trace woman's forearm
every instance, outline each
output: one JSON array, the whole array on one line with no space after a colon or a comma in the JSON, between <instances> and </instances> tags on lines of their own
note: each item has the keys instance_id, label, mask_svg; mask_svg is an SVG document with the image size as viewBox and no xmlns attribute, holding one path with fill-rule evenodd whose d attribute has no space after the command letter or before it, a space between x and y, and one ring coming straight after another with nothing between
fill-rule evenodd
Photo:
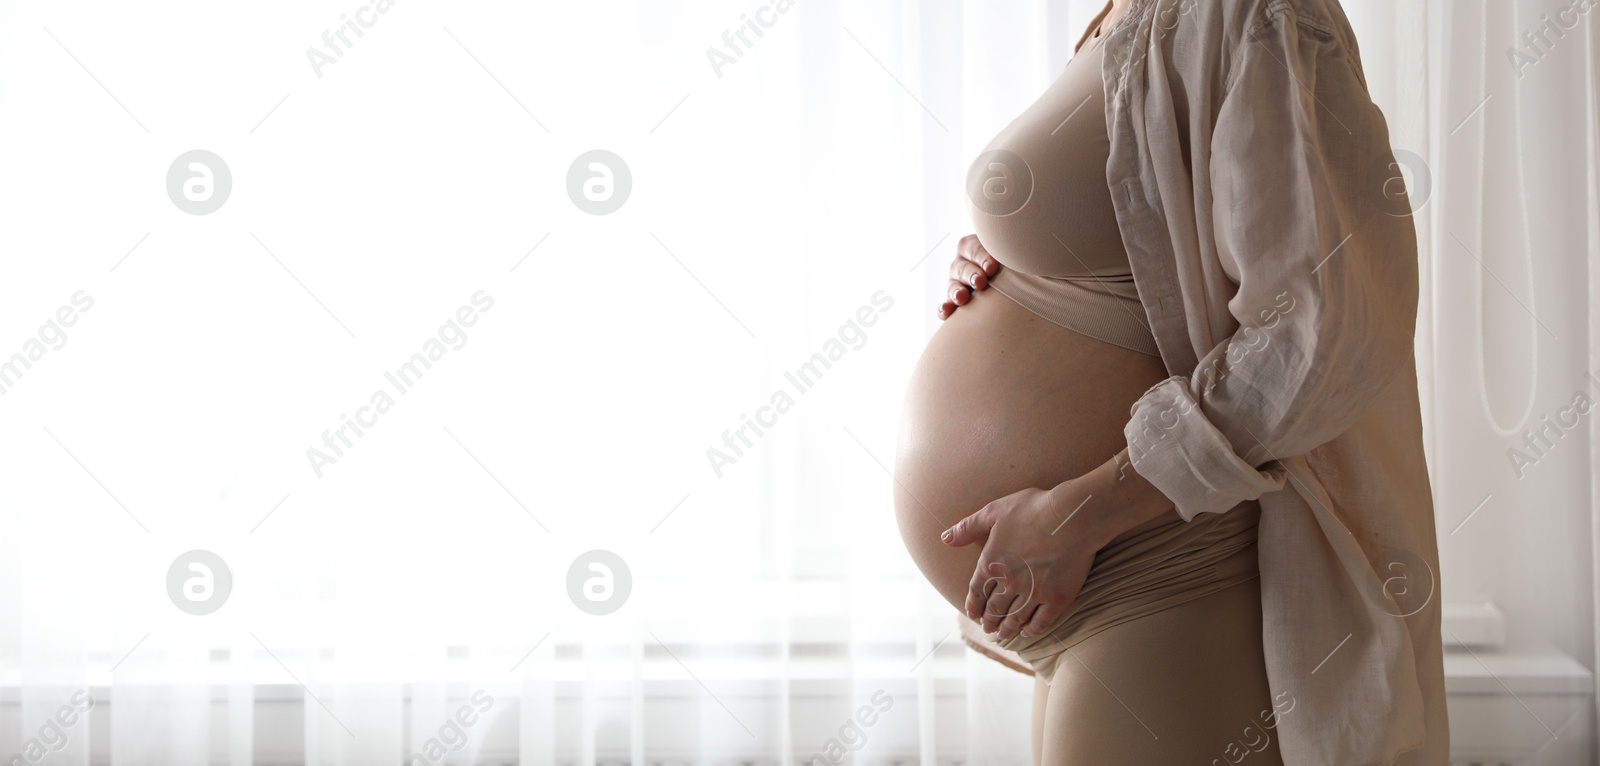
<instances>
[{"instance_id":1,"label":"woman's forearm","mask_svg":"<svg viewBox=\"0 0 1600 766\"><path fill-rule=\"evenodd\" d=\"M1148 523L1176 506L1153 484L1137 473L1128 456L1129 450L1125 447L1112 458L1080 477L1057 486L1053 491L1064 497L1080 498L1073 501L1077 508L1066 508L1069 516L1080 516L1072 526L1102 547L1120 535ZM1077 485L1071 490L1065 489L1069 484Z\"/></svg>"}]
</instances>

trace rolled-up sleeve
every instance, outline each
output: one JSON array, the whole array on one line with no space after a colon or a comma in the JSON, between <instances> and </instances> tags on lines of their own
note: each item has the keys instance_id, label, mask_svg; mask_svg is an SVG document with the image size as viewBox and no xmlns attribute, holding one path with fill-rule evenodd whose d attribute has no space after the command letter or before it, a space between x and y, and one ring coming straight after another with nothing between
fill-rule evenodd
<instances>
[{"instance_id":1,"label":"rolled-up sleeve","mask_svg":"<svg viewBox=\"0 0 1600 766\"><path fill-rule=\"evenodd\" d=\"M1226 301L1233 327L1209 329L1223 340L1208 349L1197 340L1199 362L1192 374L1172 376L1151 387L1134 404L1124 431L1133 467L1171 499L1185 521L1201 513L1221 512L1285 486L1284 458L1305 454L1347 430L1405 365L1413 348L1417 293L1415 234L1401 190L1402 214L1394 211L1394 188L1393 159L1384 122L1336 36L1311 20L1297 20L1292 9L1272 11L1243 39L1214 124L1207 170L1216 255L1232 284L1207 284L1195 277L1182 286L1185 303Z\"/></svg>"}]
</instances>

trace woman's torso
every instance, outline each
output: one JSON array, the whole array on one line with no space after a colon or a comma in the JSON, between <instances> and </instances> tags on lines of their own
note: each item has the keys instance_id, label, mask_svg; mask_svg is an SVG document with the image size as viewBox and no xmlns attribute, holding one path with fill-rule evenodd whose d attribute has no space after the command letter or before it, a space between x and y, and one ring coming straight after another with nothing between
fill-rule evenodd
<instances>
[{"instance_id":1,"label":"woman's torso","mask_svg":"<svg viewBox=\"0 0 1600 766\"><path fill-rule=\"evenodd\" d=\"M954 604L961 604L978 555L977 545L955 550L940 543L939 532L993 500L1029 487L1047 488L1083 474L1114 456L1125 444L1122 429L1133 401L1168 374L1159 357L1069 329L996 290L987 290L957 311L934 333L916 367L906 395L895 470L897 516L909 551L928 579ZM1127 267L1124 253L1096 250L1079 254L1106 279ZM1060 178L1062 188L1096 178L1103 188L1105 153L1088 146L1080 150L1098 157L1070 178ZM1098 207L1083 225L1099 227L1092 238L1075 237L1076 242L1108 242L1104 226L1115 228L1113 213ZM1048 254L1024 253L1029 244L1014 239L1003 265L1048 262ZM1180 520L1172 510L1118 537L1117 541ZM1103 120L1103 114L1079 112L1073 119ZM1095 196L1091 186L1078 197L1086 201ZM1101 304L1096 311L1127 309Z\"/></svg>"},{"instance_id":2,"label":"woman's torso","mask_svg":"<svg viewBox=\"0 0 1600 766\"><path fill-rule=\"evenodd\" d=\"M978 239L1004 268L990 280L996 290L1057 325L1152 356L1160 356L1140 299L1118 225L1106 171L1110 148L1102 73L1103 37L1090 38L1047 89L993 138L973 162L967 178L968 209Z\"/></svg>"},{"instance_id":3,"label":"woman's torso","mask_svg":"<svg viewBox=\"0 0 1600 766\"><path fill-rule=\"evenodd\" d=\"M1044 277L1085 279L1125 279L1130 273L1106 176L1109 147L1102 73L1103 37L1094 37L1078 50L1046 90L988 143L970 167L966 194L974 230L988 251L1013 271Z\"/></svg>"}]
</instances>

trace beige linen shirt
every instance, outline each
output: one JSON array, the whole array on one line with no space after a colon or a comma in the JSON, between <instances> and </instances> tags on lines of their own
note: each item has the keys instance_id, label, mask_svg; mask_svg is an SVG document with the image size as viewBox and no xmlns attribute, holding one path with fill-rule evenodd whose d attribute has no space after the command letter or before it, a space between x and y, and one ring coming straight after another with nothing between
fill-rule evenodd
<instances>
[{"instance_id":1,"label":"beige linen shirt","mask_svg":"<svg viewBox=\"0 0 1600 766\"><path fill-rule=\"evenodd\" d=\"M1240 721L1236 744L1219 743L1219 764L1242 761L1260 729L1276 730L1285 761L1293 766L1446 765L1448 737L1443 678L1437 550L1430 486L1423 451L1413 343L1418 292L1418 259L1411 210L1389 145L1387 123L1367 92L1355 37L1337 0L1134 0L1106 32L1103 69L1111 150L1107 173L1138 291L1170 377L1147 390L1132 408L1125 434L1134 468L1163 492L1186 521L1258 499L1261 506L1258 549L1266 657L1275 710L1258 721Z\"/></svg>"}]
</instances>

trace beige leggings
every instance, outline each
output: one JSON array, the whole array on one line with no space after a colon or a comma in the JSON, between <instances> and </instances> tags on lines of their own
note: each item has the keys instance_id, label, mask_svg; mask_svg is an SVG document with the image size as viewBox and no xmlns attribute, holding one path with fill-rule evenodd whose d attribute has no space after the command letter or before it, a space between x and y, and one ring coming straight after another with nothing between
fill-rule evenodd
<instances>
[{"instance_id":1,"label":"beige leggings","mask_svg":"<svg viewBox=\"0 0 1600 766\"><path fill-rule=\"evenodd\" d=\"M1283 766L1277 741L1262 644L1259 579L1253 579L1104 630L1078 642L1056 660L1051 680L1036 674L1033 717L1033 750L1036 764L1044 766L1095 766L1122 764Z\"/></svg>"}]
</instances>

